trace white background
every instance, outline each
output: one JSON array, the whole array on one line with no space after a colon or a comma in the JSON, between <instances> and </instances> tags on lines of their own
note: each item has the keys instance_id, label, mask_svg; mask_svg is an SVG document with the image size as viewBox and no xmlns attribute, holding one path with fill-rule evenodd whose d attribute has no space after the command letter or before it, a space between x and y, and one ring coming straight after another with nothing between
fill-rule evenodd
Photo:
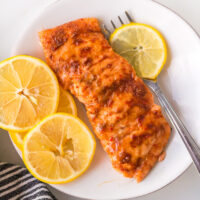
<instances>
[{"instance_id":1,"label":"white background","mask_svg":"<svg viewBox=\"0 0 200 200\"><path fill-rule=\"evenodd\" d=\"M54 1L52 0L0 0L0 61L10 56L10 52L13 44L23 30L26 25L35 14L43 7L48 4ZM193 165L191 166L187 171L171 184L160 190L151 194L135 199L136 200L191 200L200 200L200 177ZM200 0L155 0L175 11L188 22L189 22L200 35ZM23 165L22 161L18 155L15 151L12 145L6 132L1 131L0 138L0 161L5 161L9 162L16 163ZM77 198L71 197L56 191L55 189L50 188L51 192L56 196L58 200L62 200L66 199L71 200L77 200Z\"/></svg>"}]
</instances>

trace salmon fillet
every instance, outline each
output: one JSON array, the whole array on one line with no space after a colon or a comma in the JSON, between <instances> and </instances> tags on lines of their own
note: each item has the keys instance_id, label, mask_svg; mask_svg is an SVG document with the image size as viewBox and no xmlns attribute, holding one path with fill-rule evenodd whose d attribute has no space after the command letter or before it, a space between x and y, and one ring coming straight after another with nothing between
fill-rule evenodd
<instances>
[{"instance_id":1,"label":"salmon fillet","mask_svg":"<svg viewBox=\"0 0 200 200\"><path fill-rule=\"evenodd\" d=\"M136 74L132 66L123 58L114 52L105 38L102 33L97 19L93 18L84 18L61 25L55 28L42 31L39 34L40 40L43 47L46 60L57 76L64 89L68 90L74 95L84 104L87 111L87 115L95 133L101 142L104 149L108 154L111 160L113 167L120 172L126 177L134 177L139 183L145 177L163 154L170 135L170 127L162 114L160 106L155 104L152 95L150 91Z\"/></svg>"}]
</instances>

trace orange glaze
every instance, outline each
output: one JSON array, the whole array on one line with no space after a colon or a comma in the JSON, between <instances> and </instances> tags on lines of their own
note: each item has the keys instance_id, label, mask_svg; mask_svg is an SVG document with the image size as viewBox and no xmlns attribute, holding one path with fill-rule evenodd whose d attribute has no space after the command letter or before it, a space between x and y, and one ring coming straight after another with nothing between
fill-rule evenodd
<instances>
[{"instance_id":1,"label":"orange glaze","mask_svg":"<svg viewBox=\"0 0 200 200\"><path fill-rule=\"evenodd\" d=\"M97 19L93 18L85 18L70 22L52 29L45 30L39 33L39 35L44 51L47 62L56 74L62 86L73 94L85 105L89 119L93 127L94 131L100 140L103 147L110 157L113 167L127 177L133 177L139 182L146 176L158 160L160 155L162 155L170 135L170 127L161 112L160 106L154 104L153 97L150 91L139 77L137 77L133 68L126 60L114 52L101 32Z\"/></svg>"}]
</instances>

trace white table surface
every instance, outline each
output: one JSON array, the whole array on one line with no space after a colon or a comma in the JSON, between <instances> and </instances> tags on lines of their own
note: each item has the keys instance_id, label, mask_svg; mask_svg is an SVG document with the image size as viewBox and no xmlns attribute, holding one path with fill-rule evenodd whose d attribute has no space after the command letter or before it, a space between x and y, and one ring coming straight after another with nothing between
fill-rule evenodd
<instances>
[{"instance_id":1,"label":"white table surface","mask_svg":"<svg viewBox=\"0 0 200 200\"><path fill-rule=\"evenodd\" d=\"M52 0L0 0L0 61L10 56L10 52L13 44L23 29L33 16L44 6L54 1ZM172 183L162 189L158 191L142 197L134 199L137 200L192 200L200 200L200 177L196 170L192 164L188 170ZM183 18L192 25L195 30L200 34L200 0L155 0L175 11ZM12 145L10 140L6 132L1 130L0 139L0 161L5 161L18 164L23 165L23 163ZM52 192L57 198L59 200L78 200L77 198L73 197L67 195L57 191L53 188L49 187Z\"/></svg>"}]
</instances>

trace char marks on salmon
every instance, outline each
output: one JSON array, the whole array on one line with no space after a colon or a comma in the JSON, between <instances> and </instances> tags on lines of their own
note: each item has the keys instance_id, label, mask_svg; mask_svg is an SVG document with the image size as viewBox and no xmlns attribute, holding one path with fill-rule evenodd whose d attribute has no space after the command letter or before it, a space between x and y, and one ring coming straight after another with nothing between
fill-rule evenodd
<instances>
[{"instance_id":1,"label":"char marks on salmon","mask_svg":"<svg viewBox=\"0 0 200 200\"><path fill-rule=\"evenodd\" d=\"M170 127L162 114L160 106L155 104L152 95L150 91L139 77L137 77L133 68L124 58L114 52L102 33L97 19L93 18L85 18L70 22L52 29L44 30L39 33L40 40L44 50L46 61L56 74L62 86L74 95L84 104L87 111L87 115L92 125L94 131L111 160L113 167L127 177L133 177L139 182L145 177L163 154L170 135Z\"/></svg>"}]
</instances>

